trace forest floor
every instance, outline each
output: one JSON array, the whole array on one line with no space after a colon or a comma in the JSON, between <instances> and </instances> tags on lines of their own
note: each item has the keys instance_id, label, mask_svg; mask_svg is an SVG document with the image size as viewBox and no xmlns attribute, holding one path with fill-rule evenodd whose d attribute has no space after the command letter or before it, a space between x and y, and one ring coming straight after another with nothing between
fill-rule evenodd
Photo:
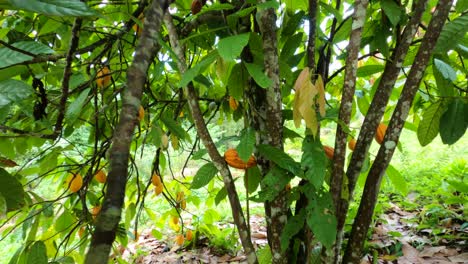
<instances>
[{"instance_id":1,"label":"forest floor","mask_svg":"<svg viewBox=\"0 0 468 264\"><path fill-rule=\"evenodd\" d=\"M427 263L431 264L468 263L468 227L464 219L443 219L436 230L428 228L424 229L416 229L417 223L421 216L421 211L408 212L401 209L396 205L395 204L377 219L373 227L373 233L367 244L368 254L362 259L361 263L393 263L412 264ZM246 263L246 259L241 250L236 251L224 252L210 245L209 241L203 237L199 237L196 244L183 247L178 246L171 242L157 240L151 234L151 230L143 232L138 241L130 244L123 252L123 257L131 263L147 264L152 263ZM264 219L261 215L251 215L252 240L256 248L262 248L267 245L266 230Z\"/></svg>"}]
</instances>

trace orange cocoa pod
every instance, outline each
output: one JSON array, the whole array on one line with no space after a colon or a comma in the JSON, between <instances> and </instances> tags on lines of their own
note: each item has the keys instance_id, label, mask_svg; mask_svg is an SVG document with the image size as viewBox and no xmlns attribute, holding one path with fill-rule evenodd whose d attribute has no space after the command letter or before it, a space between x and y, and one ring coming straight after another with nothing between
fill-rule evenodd
<instances>
[{"instance_id":1,"label":"orange cocoa pod","mask_svg":"<svg viewBox=\"0 0 468 264\"><path fill-rule=\"evenodd\" d=\"M190 230L189 229L186 233L186 239L187 241L191 241L193 237L193 232Z\"/></svg>"},{"instance_id":2,"label":"orange cocoa pod","mask_svg":"<svg viewBox=\"0 0 468 264\"><path fill-rule=\"evenodd\" d=\"M387 125L380 123L376 131L375 137L376 141L380 144L382 144L387 128Z\"/></svg>"},{"instance_id":3,"label":"orange cocoa pod","mask_svg":"<svg viewBox=\"0 0 468 264\"><path fill-rule=\"evenodd\" d=\"M229 101L229 105L232 111L233 111L237 110L238 106L238 103L236 99L235 99L231 96L230 95Z\"/></svg>"},{"instance_id":4,"label":"orange cocoa pod","mask_svg":"<svg viewBox=\"0 0 468 264\"><path fill-rule=\"evenodd\" d=\"M356 141L355 139L351 139L348 143L348 148L352 151L354 151L356 145Z\"/></svg>"},{"instance_id":5,"label":"orange cocoa pod","mask_svg":"<svg viewBox=\"0 0 468 264\"><path fill-rule=\"evenodd\" d=\"M333 148L329 146L323 146L325 153L328 159L332 160L334 156L334 148Z\"/></svg>"},{"instance_id":6,"label":"orange cocoa pod","mask_svg":"<svg viewBox=\"0 0 468 264\"><path fill-rule=\"evenodd\" d=\"M156 187L159 185L162 185L162 182L160 176L156 173L155 172L152 176L151 180L153 185Z\"/></svg>"},{"instance_id":7,"label":"orange cocoa pod","mask_svg":"<svg viewBox=\"0 0 468 264\"><path fill-rule=\"evenodd\" d=\"M184 236L181 234L179 234L179 236L178 234L174 240L177 245L182 246L184 242Z\"/></svg>"},{"instance_id":8,"label":"orange cocoa pod","mask_svg":"<svg viewBox=\"0 0 468 264\"><path fill-rule=\"evenodd\" d=\"M96 78L96 83L99 89L107 86L109 85L111 81L111 77L109 68L106 66L105 66L97 72Z\"/></svg>"},{"instance_id":9,"label":"orange cocoa pod","mask_svg":"<svg viewBox=\"0 0 468 264\"><path fill-rule=\"evenodd\" d=\"M256 165L256 160L254 156L252 155L247 162L245 162L240 158L236 149L230 148L224 154L224 158L228 165L234 168L243 169L247 169Z\"/></svg>"},{"instance_id":10,"label":"orange cocoa pod","mask_svg":"<svg viewBox=\"0 0 468 264\"><path fill-rule=\"evenodd\" d=\"M83 184L83 179L81 175L79 174L73 174L69 175L66 181L67 186L69 190L73 193L74 193L80 190Z\"/></svg>"},{"instance_id":11,"label":"orange cocoa pod","mask_svg":"<svg viewBox=\"0 0 468 264\"><path fill-rule=\"evenodd\" d=\"M142 120L144 120L145 112L143 107L141 106L139 108L138 115L138 119L141 123Z\"/></svg>"},{"instance_id":12,"label":"orange cocoa pod","mask_svg":"<svg viewBox=\"0 0 468 264\"><path fill-rule=\"evenodd\" d=\"M101 210L101 206L99 205L94 207L91 210L91 214L93 218L94 220L100 212Z\"/></svg>"},{"instance_id":13,"label":"orange cocoa pod","mask_svg":"<svg viewBox=\"0 0 468 264\"><path fill-rule=\"evenodd\" d=\"M100 183L105 183L107 178L106 173L104 171L100 170L98 170L95 175L95 179Z\"/></svg>"},{"instance_id":14,"label":"orange cocoa pod","mask_svg":"<svg viewBox=\"0 0 468 264\"><path fill-rule=\"evenodd\" d=\"M160 184L155 186L155 192L156 196L157 196L163 192L164 187L162 183Z\"/></svg>"}]
</instances>

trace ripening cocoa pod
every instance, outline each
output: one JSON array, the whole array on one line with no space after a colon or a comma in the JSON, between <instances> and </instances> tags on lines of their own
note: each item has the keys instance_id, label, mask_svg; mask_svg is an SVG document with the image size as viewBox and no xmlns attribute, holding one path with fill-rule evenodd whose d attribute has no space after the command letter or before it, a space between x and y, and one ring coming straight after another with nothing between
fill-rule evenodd
<instances>
[{"instance_id":1,"label":"ripening cocoa pod","mask_svg":"<svg viewBox=\"0 0 468 264\"><path fill-rule=\"evenodd\" d=\"M245 162L240 158L236 149L231 148L226 151L224 155L224 158L228 164L230 166L234 168L243 169L247 169L256 165L256 160L254 156L252 155L247 162Z\"/></svg>"},{"instance_id":2,"label":"ripening cocoa pod","mask_svg":"<svg viewBox=\"0 0 468 264\"><path fill-rule=\"evenodd\" d=\"M387 125L380 123L376 131L375 137L376 141L380 144L382 144L387 128Z\"/></svg>"}]
</instances>

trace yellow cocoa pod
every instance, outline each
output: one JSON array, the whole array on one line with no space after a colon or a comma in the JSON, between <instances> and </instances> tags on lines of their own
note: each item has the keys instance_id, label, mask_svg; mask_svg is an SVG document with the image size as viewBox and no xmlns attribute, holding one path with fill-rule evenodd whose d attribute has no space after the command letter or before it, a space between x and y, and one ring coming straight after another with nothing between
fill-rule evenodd
<instances>
[{"instance_id":1,"label":"yellow cocoa pod","mask_svg":"<svg viewBox=\"0 0 468 264\"><path fill-rule=\"evenodd\" d=\"M380 123L376 131L375 137L376 141L380 144L382 144L387 128L387 125Z\"/></svg>"},{"instance_id":2,"label":"yellow cocoa pod","mask_svg":"<svg viewBox=\"0 0 468 264\"><path fill-rule=\"evenodd\" d=\"M186 239L187 241L191 241L193 237L193 232L190 230L189 229L186 233Z\"/></svg>"},{"instance_id":3,"label":"yellow cocoa pod","mask_svg":"<svg viewBox=\"0 0 468 264\"><path fill-rule=\"evenodd\" d=\"M175 226L179 224L179 217L176 216L172 216L171 221L171 223Z\"/></svg>"},{"instance_id":4,"label":"yellow cocoa pod","mask_svg":"<svg viewBox=\"0 0 468 264\"><path fill-rule=\"evenodd\" d=\"M164 188L163 184L158 184L160 185L155 186L155 192L156 196L157 196L163 192Z\"/></svg>"},{"instance_id":5,"label":"yellow cocoa pod","mask_svg":"<svg viewBox=\"0 0 468 264\"><path fill-rule=\"evenodd\" d=\"M152 176L151 180L153 185L156 187L159 185L162 185L162 182L160 176L156 173L155 172Z\"/></svg>"},{"instance_id":6,"label":"yellow cocoa pod","mask_svg":"<svg viewBox=\"0 0 468 264\"><path fill-rule=\"evenodd\" d=\"M224 158L226 162L227 162L229 166L240 169L247 169L256 165L256 160L254 156L252 155L247 162L244 162L238 155L238 153L236 149L231 148L227 150L224 154Z\"/></svg>"},{"instance_id":7,"label":"yellow cocoa pod","mask_svg":"<svg viewBox=\"0 0 468 264\"><path fill-rule=\"evenodd\" d=\"M83 184L83 180L81 175L77 173L78 174L73 174L69 175L66 181L67 186L69 190L73 193L74 193L80 190Z\"/></svg>"},{"instance_id":8,"label":"yellow cocoa pod","mask_svg":"<svg viewBox=\"0 0 468 264\"><path fill-rule=\"evenodd\" d=\"M101 183L105 183L107 178L106 173L103 171L102 170L98 170L95 175L95 179L99 182Z\"/></svg>"},{"instance_id":9,"label":"yellow cocoa pod","mask_svg":"<svg viewBox=\"0 0 468 264\"><path fill-rule=\"evenodd\" d=\"M97 73L96 78L96 83L98 88L102 88L107 86L109 85L111 81L111 77L109 68L106 66L102 67Z\"/></svg>"},{"instance_id":10,"label":"yellow cocoa pod","mask_svg":"<svg viewBox=\"0 0 468 264\"><path fill-rule=\"evenodd\" d=\"M182 200L180 203L180 208L183 210L187 209L186 208L186 200Z\"/></svg>"},{"instance_id":11,"label":"yellow cocoa pod","mask_svg":"<svg viewBox=\"0 0 468 264\"><path fill-rule=\"evenodd\" d=\"M181 234L180 234L176 236L174 240L177 245L182 246L184 242L184 236Z\"/></svg>"}]
</instances>

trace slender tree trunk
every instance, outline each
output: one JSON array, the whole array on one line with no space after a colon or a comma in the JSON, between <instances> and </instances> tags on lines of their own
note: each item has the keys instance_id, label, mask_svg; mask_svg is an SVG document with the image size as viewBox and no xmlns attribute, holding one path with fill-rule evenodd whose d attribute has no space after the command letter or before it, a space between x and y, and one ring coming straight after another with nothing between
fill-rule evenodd
<instances>
[{"instance_id":1,"label":"slender tree trunk","mask_svg":"<svg viewBox=\"0 0 468 264\"><path fill-rule=\"evenodd\" d=\"M121 213L125 195L125 190L127 178L129 153L132 137L137 121L138 110L140 106L143 88L147 75L147 70L155 55L159 47L157 43L157 39L163 15L169 4L166 0L154 0L145 17L144 28L142 34L135 52L134 60L128 71L127 87L124 91L122 97L123 102L120 116L120 120L113 136L113 143L110 153L110 169L107 180L108 185L101 211L97 218L96 228L94 232L89 250L86 256L85 264L100 264L108 262L109 254L116 235L116 231L121 218Z\"/></svg>"},{"instance_id":2,"label":"slender tree trunk","mask_svg":"<svg viewBox=\"0 0 468 264\"><path fill-rule=\"evenodd\" d=\"M385 136L376 158L371 168L367 178L362 198L345 253L344 258L344 263L359 263L360 261L364 244L377 200L381 181L395 150L405 121L411 108L411 104L418 89L436 43L447 17L453 2L452 0L440 0L433 14L432 18L409 73L401 95L391 119Z\"/></svg>"},{"instance_id":3,"label":"slender tree trunk","mask_svg":"<svg viewBox=\"0 0 468 264\"><path fill-rule=\"evenodd\" d=\"M193 86L193 83L189 83L187 87L184 88L184 93L186 94L189 108L199 137L207 150L210 157L213 163L223 177L224 185L227 191L235 224L238 230L239 236L249 263L258 263L254 247L252 243L250 234L246 220L244 216L240 202L231 173L224 159L220 154L216 147L206 126L198 101L198 96ZM186 60L182 47L180 45L176 29L172 22L172 18L168 13L165 17L166 25L168 28L171 45L178 58L178 67L181 74L185 73L187 69Z\"/></svg>"},{"instance_id":4,"label":"slender tree trunk","mask_svg":"<svg viewBox=\"0 0 468 264\"><path fill-rule=\"evenodd\" d=\"M340 125L337 126L335 141L335 148L332 173L330 184L330 189L334 203L335 209L335 214L339 223L342 219L338 218L342 215L339 201L342 197L343 180L346 149L347 137L346 131L350 122L353 99L355 91L357 64L360 47L362 30L365 22L368 0L359 0L355 2L352 18L352 29L349 43L347 49L347 55L345 69L345 75L341 102L339 115ZM342 238L342 233L338 224L338 229L333 258L335 262L339 261Z\"/></svg>"}]
</instances>

